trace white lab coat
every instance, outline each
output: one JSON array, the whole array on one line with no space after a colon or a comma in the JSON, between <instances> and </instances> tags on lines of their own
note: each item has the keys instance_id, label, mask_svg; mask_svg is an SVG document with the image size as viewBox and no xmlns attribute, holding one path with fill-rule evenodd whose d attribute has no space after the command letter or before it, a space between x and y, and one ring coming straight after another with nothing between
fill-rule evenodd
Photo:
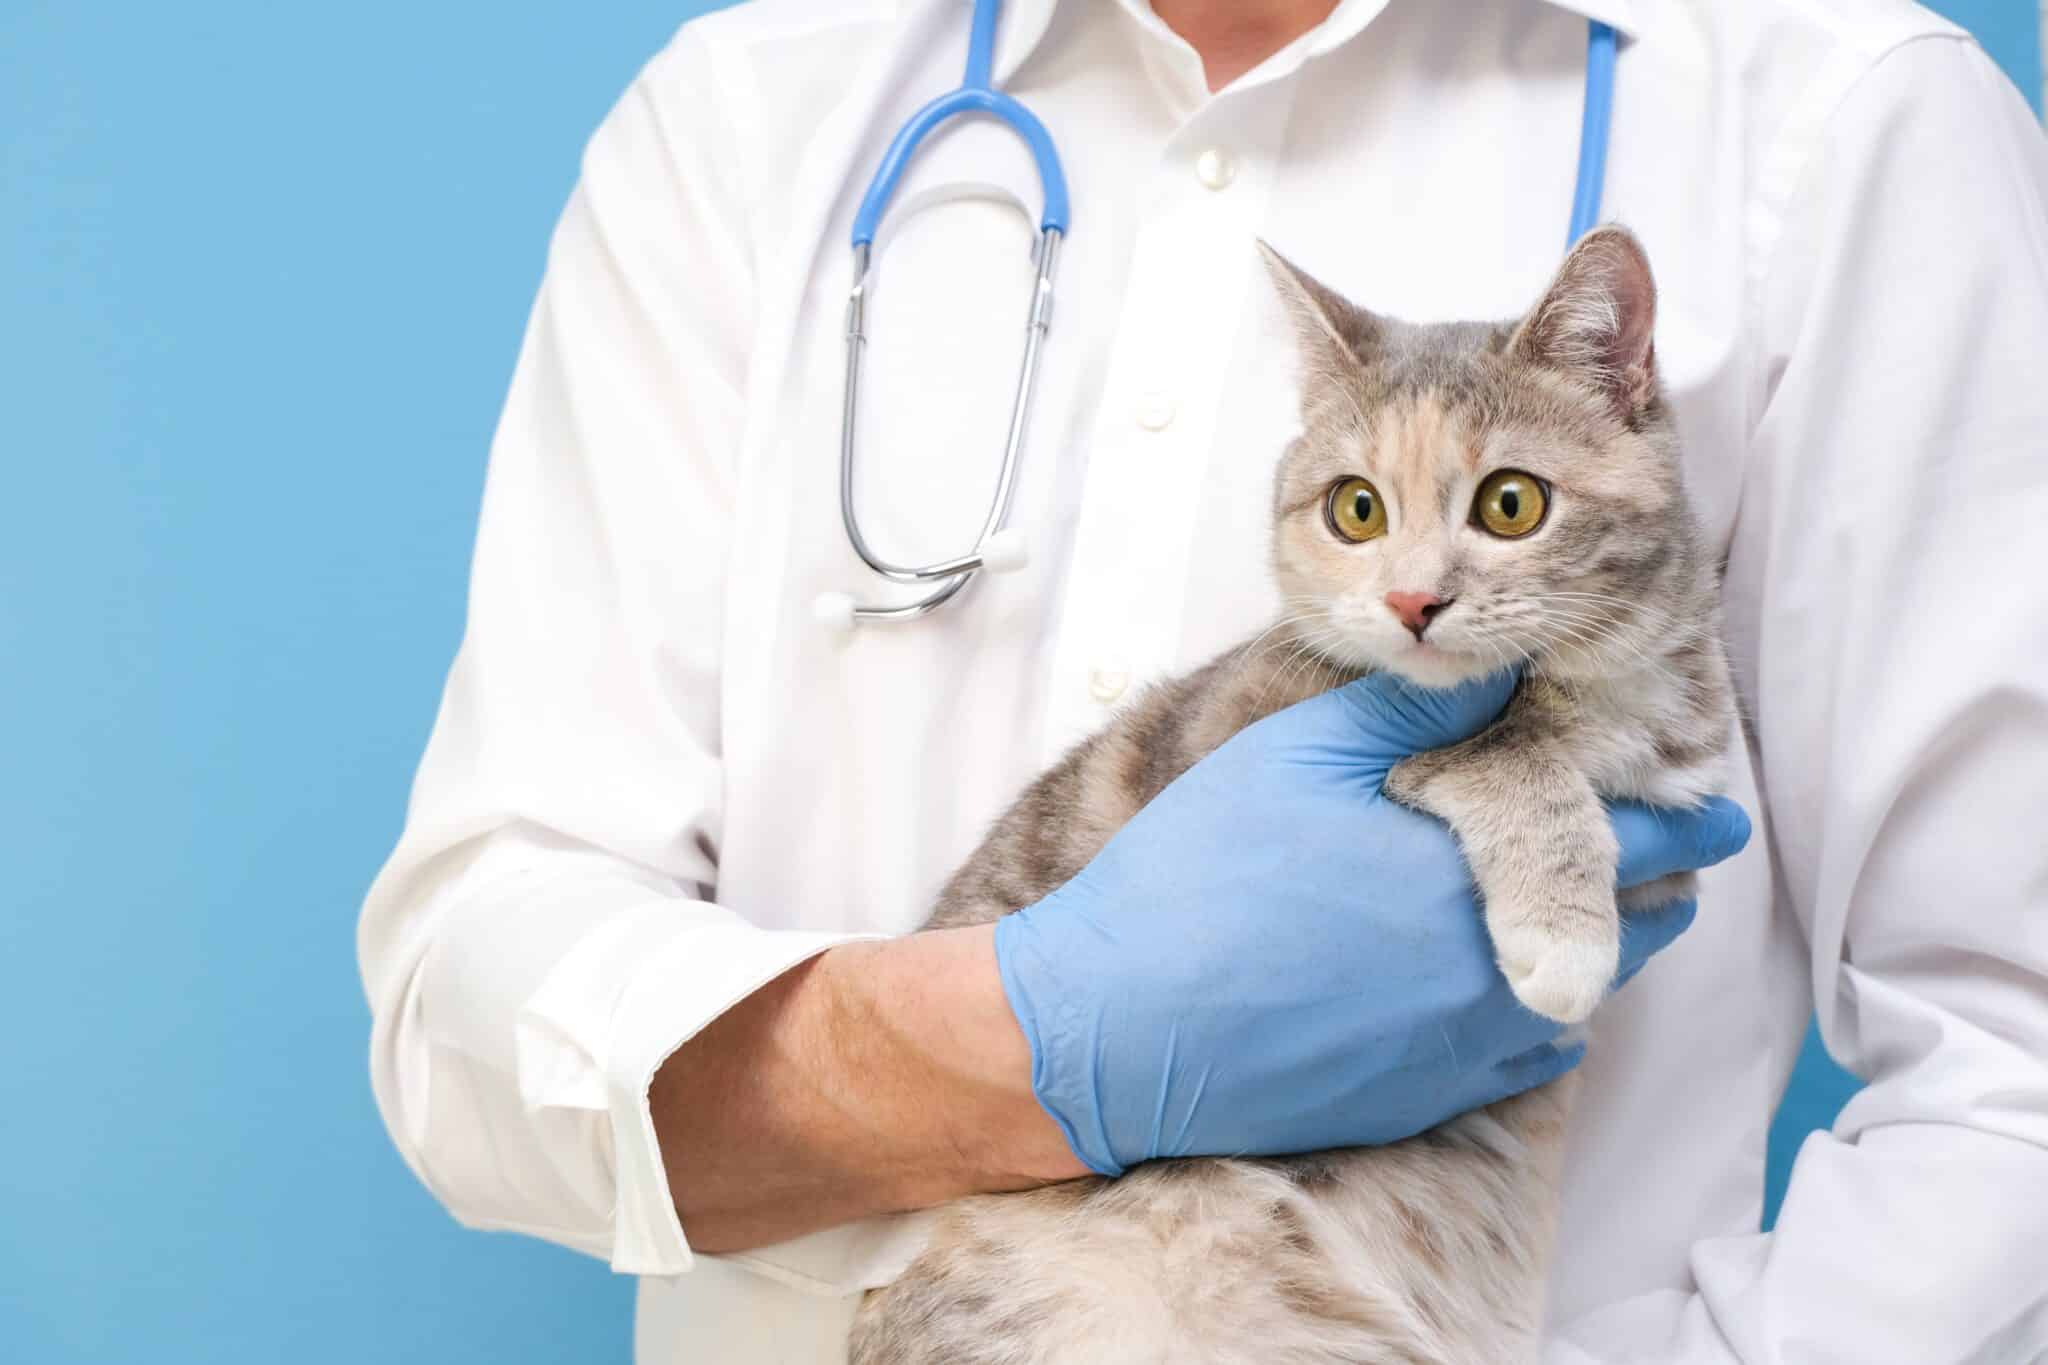
<instances>
[{"instance_id":1,"label":"white lab coat","mask_svg":"<svg viewBox=\"0 0 2048 1365\"><path fill-rule=\"evenodd\" d=\"M885 1279L917 1245L920 1217L875 1220L738 1258L693 1257L671 1205L644 1098L659 1061L738 997L830 942L917 925L941 880L1024 783L1146 680L1184 669L1261 626L1275 607L1264 566L1269 471L1294 425L1290 356L1252 245L1258 234L1368 306L1414 319L1515 315L1561 257L1577 144L1586 14L1624 29L1605 211L1642 235L1663 287L1656 348L1683 427L1694 495L1727 559L1728 624L1749 730L1732 793L1763 818L1749 853L1709 875L1697 928L1602 1013L1574 1136L1548 1362L2020 1362L2048 1334L2048 192L2048 152L2020 99L1966 36L1910 5L1846 0L1345 0L1322 26L1212 98L1191 52L1142 5L1015 0L1004 17L997 74L1060 139L1075 207L1017 509L1033 558L921 624L833 637L810 620L821 590L888 596L857 564L837 524L836 469L848 221L881 145L918 104L959 80L967 5L766 1L691 23L645 70L595 137L559 232L492 455L465 636L398 848L370 896L360 928L379 1104L407 1161L460 1220L552 1238L640 1276L643 1363L834 1360L857 1289ZM892 222L872 313L862 497L871 538L905 559L963 549L991 488L1025 305L1027 233L987 203L948 203ZM1801 1154L1777 1232L1757 1232L1767 1122L1814 1005L1832 1053L1872 1082ZM1029 161L991 126L964 126L932 146L903 189L973 178L1040 200Z\"/></svg>"}]
</instances>

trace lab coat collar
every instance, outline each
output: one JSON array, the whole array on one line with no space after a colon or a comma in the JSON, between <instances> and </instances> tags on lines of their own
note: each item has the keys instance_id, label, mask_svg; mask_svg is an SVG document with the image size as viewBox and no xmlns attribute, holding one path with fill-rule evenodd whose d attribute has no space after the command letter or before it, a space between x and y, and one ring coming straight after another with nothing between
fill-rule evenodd
<instances>
[{"instance_id":1,"label":"lab coat collar","mask_svg":"<svg viewBox=\"0 0 2048 1365\"><path fill-rule=\"evenodd\" d=\"M1001 17L994 70L999 86L1024 63L1043 40L1059 0L1009 0ZM1351 38L1385 7L1387 0L1340 0L1335 9L1310 37L1309 55L1318 55ZM1546 3L1610 25L1627 38L1639 37L1640 27L1635 0L1542 0ZM1128 0L1154 22L1149 0Z\"/></svg>"}]
</instances>

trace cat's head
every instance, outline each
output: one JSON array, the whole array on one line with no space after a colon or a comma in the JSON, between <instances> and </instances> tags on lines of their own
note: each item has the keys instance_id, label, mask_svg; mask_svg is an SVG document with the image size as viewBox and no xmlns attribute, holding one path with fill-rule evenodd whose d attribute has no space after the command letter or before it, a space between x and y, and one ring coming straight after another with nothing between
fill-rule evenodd
<instances>
[{"instance_id":1,"label":"cat's head","mask_svg":"<svg viewBox=\"0 0 2048 1365\"><path fill-rule=\"evenodd\" d=\"M1602 675L1664 633L1696 575L1696 551L1671 421L1658 385L1652 344L1655 292L1646 256L1631 233L1611 226L1590 234L1574 248L1540 301L1523 319L1505 323L1407 324L1360 309L1265 247L1266 260L1293 317L1302 355L1303 433L1282 458L1275 486L1273 564L1294 639L1341 664L1389 670L1426 686L1443 686L1532 659L1557 674Z\"/></svg>"}]
</instances>

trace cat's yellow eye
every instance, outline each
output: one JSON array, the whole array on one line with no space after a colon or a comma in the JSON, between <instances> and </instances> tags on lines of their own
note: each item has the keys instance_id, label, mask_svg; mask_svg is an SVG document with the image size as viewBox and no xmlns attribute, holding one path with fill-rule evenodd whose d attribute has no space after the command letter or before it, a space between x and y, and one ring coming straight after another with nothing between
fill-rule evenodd
<instances>
[{"instance_id":1,"label":"cat's yellow eye","mask_svg":"<svg viewBox=\"0 0 2048 1365\"><path fill-rule=\"evenodd\" d=\"M1488 476L1480 486L1475 500L1473 518L1486 531L1503 538L1516 538L1529 534L1542 523L1547 509L1547 490L1541 481L1527 473L1512 469L1498 471Z\"/></svg>"},{"instance_id":2,"label":"cat's yellow eye","mask_svg":"<svg viewBox=\"0 0 2048 1365\"><path fill-rule=\"evenodd\" d=\"M1354 477L1341 481L1331 488L1326 505L1326 517L1331 528L1340 538L1353 542L1362 542L1385 535L1387 529L1385 508L1378 490L1368 480Z\"/></svg>"}]
</instances>

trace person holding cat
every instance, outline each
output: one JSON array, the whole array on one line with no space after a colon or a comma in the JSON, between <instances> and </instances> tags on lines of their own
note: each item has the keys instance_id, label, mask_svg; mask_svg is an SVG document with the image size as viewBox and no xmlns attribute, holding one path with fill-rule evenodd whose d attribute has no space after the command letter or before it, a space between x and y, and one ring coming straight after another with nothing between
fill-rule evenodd
<instances>
[{"instance_id":1,"label":"person holding cat","mask_svg":"<svg viewBox=\"0 0 2048 1365\"><path fill-rule=\"evenodd\" d=\"M466 634L400 844L365 904L361 941L379 1106L412 1167L464 1222L545 1235L639 1275L642 1361L1096 1360L2018 1361L2048 1349L2048 939L2048 853L2026 828L2048 805L2048 558L2025 516L2048 490L2048 396L2030 372L2048 350L2048 151L2023 106L1963 35L1910 4L1728 0L1012 4L994 53L1001 78L1060 132L1076 194L1057 327L1016 502L1034 557L923 622L828 636L807 609L858 564L832 528L840 353L850 170L959 60L965 5L854 8L768 0L686 25L597 133L559 234L492 457ZM935 198L891 228L864 418L871 535L929 558L978 513L1014 344L1016 223L983 203ZM1777 1229L1757 1231L1765 1123L1813 1009L1831 1049L1870 1085L1800 1156ZM1557 262L1588 14L1623 30L1604 228ZM913 187L997 176L1028 198L1029 162L965 125L912 168Z\"/></svg>"}]
</instances>

